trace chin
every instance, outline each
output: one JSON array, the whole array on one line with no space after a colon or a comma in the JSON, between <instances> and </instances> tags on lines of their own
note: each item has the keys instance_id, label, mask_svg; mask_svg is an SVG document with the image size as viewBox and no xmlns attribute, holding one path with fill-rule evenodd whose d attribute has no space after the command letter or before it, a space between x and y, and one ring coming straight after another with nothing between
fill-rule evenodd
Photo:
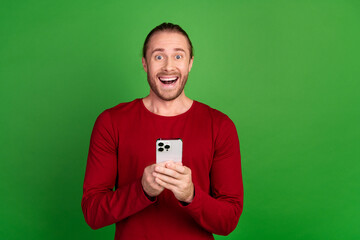
<instances>
[{"instance_id":1,"label":"chin","mask_svg":"<svg viewBox=\"0 0 360 240\"><path fill-rule=\"evenodd\" d=\"M187 79L186 77L185 83L183 80L179 79L176 81L179 81L175 84L178 84L176 88L172 89L169 91L164 90L161 85L157 85L156 81L151 81L148 74L148 79L147 79L151 89L154 94L155 95L160 99L164 101L172 101L176 99L182 95L185 85Z\"/></svg>"},{"instance_id":2,"label":"chin","mask_svg":"<svg viewBox=\"0 0 360 240\"><path fill-rule=\"evenodd\" d=\"M165 101L172 101L176 99L181 95L179 94L175 95L165 95L167 96L161 95L157 95L159 98Z\"/></svg>"}]
</instances>

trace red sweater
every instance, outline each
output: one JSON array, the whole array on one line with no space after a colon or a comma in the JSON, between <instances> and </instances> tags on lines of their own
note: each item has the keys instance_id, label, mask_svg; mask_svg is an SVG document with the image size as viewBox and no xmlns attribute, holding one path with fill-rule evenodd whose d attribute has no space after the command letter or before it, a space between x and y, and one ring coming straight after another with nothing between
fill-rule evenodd
<instances>
[{"instance_id":1,"label":"red sweater","mask_svg":"<svg viewBox=\"0 0 360 240\"><path fill-rule=\"evenodd\" d=\"M239 143L236 129L233 123L226 115L199 102L195 101L187 112L173 117L167 117L154 114L145 108L141 99L137 99L131 102L120 104L103 112L97 119L92 132L83 189L82 208L86 222L94 229L116 223L115 239L158 239L214 239L212 233L226 235L236 228L243 207L243 189L241 169ZM192 178L195 188L195 195L193 201L184 207L174 196L172 192L165 189L154 201L150 201L143 192L141 178L145 167L156 162L156 142L157 138L181 138L183 142L183 164L192 170Z\"/></svg>"}]
</instances>

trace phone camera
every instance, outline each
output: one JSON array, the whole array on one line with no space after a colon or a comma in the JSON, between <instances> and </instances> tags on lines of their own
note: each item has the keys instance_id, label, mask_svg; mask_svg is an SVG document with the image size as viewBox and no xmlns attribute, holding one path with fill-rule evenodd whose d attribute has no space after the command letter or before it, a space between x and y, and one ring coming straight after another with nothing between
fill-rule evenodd
<instances>
[{"instance_id":1,"label":"phone camera","mask_svg":"<svg viewBox=\"0 0 360 240\"><path fill-rule=\"evenodd\" d=\"M163 142L159 142L158 145L160 147L164 146L164 143Z\"/></svg>"},{"instance_id":2,"label":"phone camera","mask_svg":"<svg viewBox=\"0 0 360 240\"><path fill-rule=\"evenodd\" d=\"M170 145L165 145L165 147L164 147L166 150L167 152L170 147Z\"/></svg>"},{"instance_id":3,"label":"phone camera","mask_svg":"<svg viewBox=\"0 0 360 240\"><path fill-rule=\"evenodd\" d=\"M160 152L164 151L164 148L159 148L158 151Z\"/></svg>"}]
</instances>

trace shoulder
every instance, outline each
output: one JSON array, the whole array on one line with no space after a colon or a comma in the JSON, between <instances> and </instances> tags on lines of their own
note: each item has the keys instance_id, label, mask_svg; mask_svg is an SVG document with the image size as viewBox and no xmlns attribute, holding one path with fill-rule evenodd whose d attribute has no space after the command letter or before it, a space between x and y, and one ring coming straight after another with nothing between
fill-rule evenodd
<instances>
[{"instance_id":1,"label":"shoulder","mask_svg":"<svg viewBox=\"0 0 360 240\"><path fill-rule=\"evenodd\" d=\"M119 104L113 107L107 109L102 112L98 117L96 121L105 124L112 124L112 123L121 121L124 117L124 116L128 117L135 114L135 113L139 111L139 108L141 103L141 99L136 99L130 102L119 103Z\"/></svg>"},{"instance_id":2,"label":"shoulder","mask_svg":"<svg viewBox=\"0 0 360 240\"><path fill-rule=\"evenodd\" d=\"M232 123L232 120L224 113L203 103L195 101L197 105L197 113L202 113L208 115L208 117L210 117L215 124L218 124L226 122L228 123Z\"/></svg>"},{"instance_id":3,"label":"shoulder","mask_svg":"<svg viewBox=\"0 0 360 240\"><path fill-rule=\"evenodd\" d=\"M197 111L196 115L198 118L198 115L203 115L205 118L202 119L203 122L211 120L211 127L214 138L214 139L217 143L220 139L225 139L233 135L233 136L237 136L237 132L236 127L232 120L224 113L203 103L197 102Z\"/></svg>"},{"instance_id":4,"label":"shoulder","mask_svg":"<svg viewBox=\"0 0 360 240\"><path fill-rule=\"evenodd\" d=\"M113 107L107 109L102 112L99 117L100 117L103 115L108 116L112 118L117 118L121 116L128 115L137 111L138 111L139 108L141 103L141 99L136 99L130 102L119 103L119 104Z\"/></svg>"},{"instance_id":5,"label":"shoulder","mask_svg":"<svg viewBox=\"0 0 360 240\"><path fill-rule=\"evenodd\" d=\"M200 109L203 109L203 111L207 111L211 119L212 123L211 130L212 128L212 134L213 138L212 139L214 146L214 150L218 159L223 159L226 157L231 155L234 151L239 152L239 140L237 131L236 127L234 123L226 114L203 103L199 103L198 105ZM238 153L235 154L238 155Z\"/></svg>"},{"instance_id":6,"label":"shoulder","mask_svg":"<svg viewBox=\"0 0 360 240\"><path fill-rule=\"evenodd\" d=\"M108 112L111 115L115 115L121 113L119 114L129 113L133 111L135 111L139 108L141 103L141 99L136 99L130 102L127 102L121 103L111 108L105 110L104 112Z\"/></svg>"}]
</instances>

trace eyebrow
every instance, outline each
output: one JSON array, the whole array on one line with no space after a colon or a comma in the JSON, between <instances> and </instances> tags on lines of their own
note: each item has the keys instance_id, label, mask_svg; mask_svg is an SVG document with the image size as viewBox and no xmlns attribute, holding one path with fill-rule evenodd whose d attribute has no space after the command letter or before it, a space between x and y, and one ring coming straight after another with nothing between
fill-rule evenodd
<instances>
[{"instance_id":1,"label":"eyebrow","mask_svg":"<svg viewBox=\"0 0 360 240\"><path fill-rule=\"evenodd\" d=\"M154 49L151 53L152 54L157 51L163 52L166 51L162 48L158 48Z\"/></svg>"},{"instance_id":2,"label":"eyebrow","mask_svg":"<svg viewBox=\"0 0 360 240\"><path fill-rule=\"evenodd\" d=\"M177 51L181 51L185 53L185 50L181 48L176 48L173 50Z\"/></svg>"},{"instance_id":3,"label":"eyebrow","mask_svg":"<svg viewBox=\"0 0 360 240\"><path fill-rule=\"evenodd\" d=\"M158 48L154 49L151 53L152 54L155 52L160 51L158 52L163 52L166 50L163 48ZM174 48L175 51L181 51L185 53L186 53L184 49L180 48Z\"/></svg>"}]
</instances>

